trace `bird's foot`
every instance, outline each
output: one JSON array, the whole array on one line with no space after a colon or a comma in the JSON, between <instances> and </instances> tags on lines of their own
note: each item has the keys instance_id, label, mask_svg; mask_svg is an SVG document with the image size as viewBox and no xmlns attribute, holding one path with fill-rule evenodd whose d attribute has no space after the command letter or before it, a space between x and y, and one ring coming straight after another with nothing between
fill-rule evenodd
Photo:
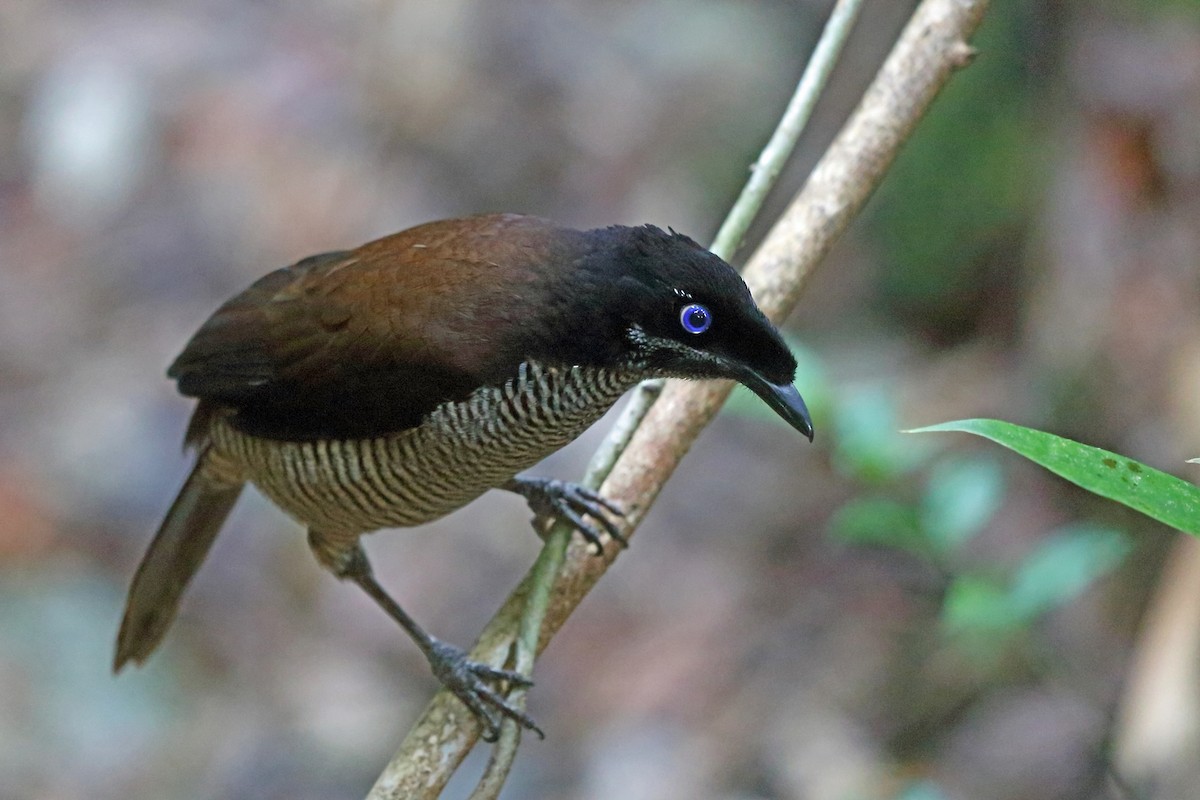
<instances>
[{"instance_id":1,"label":"bird's foot","mask_svg":"<svg viewBox=\"0 0 1200 800\"><path fill-rule=\"evenodd\" d=\"M529 715L512 705L490 682L504 682L524 688L532 686L532 680L518 672L496 668L484 663L470 660L465 650L435 639L426 654L436 677L449 690L478 718L483 728L482 739L492 743L498 738L503 718L509 718L525 729L533 731L541 738L545 738L544 734Z\"/></svg>"},{"instance_id":2,"label":"bird's foot","mask_svg":"<svg viewBox=\"0 0 1200 800\"><path fill-rule=\"evenodd\" d=\"M597 554L603 553L602 532L596 525L588 521L585 516L596 520L607 534L624 548L629 545L618 524L607 515L625 516L621 508L595 491L579 484L554 479L523 477L514 477L503 487L525 497L536 516L534 522L540 517L557 517L570 522L592 546Z\"/></svg>"}]
</instances>

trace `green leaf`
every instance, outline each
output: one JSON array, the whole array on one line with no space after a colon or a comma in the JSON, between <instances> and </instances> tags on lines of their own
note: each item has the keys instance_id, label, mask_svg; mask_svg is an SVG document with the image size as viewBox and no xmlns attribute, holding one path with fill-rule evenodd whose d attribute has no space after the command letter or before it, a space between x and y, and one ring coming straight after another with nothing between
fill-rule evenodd
<instances>
[{"instance_id":1,"label":"green leaf","mask_svg":"<svg viewBox=\"0 0 1200 800\"><path fill-rule=\"evenodd\" d=\"M1003 476L999 466L992 458L953 458L941 462L932 469L922 505L921 521L928 537L940 552L947 553L968 541L983 528L999 507L1005 491Z\"/></svg>"},{"instance_id":2,"label":"green leaf","mask_svg":"<svg viewBox=\"0 0 1200 800\"><path fill-rule=\"evenodd\" d=\"M861 545L882 545L899 548L924 554L928 549L928 542L921 531L916 510L911 506L889 499L876 497L852 500L840 508L830 521L830 532L832 536L848 544Z\"/></svg>"},{"instance_id":3,"label":"green leaf","mask_svg":"<svg viewBox=\"0 0 1200 800\"><path fill-rule=\"evenodd\" d=\"M976 434L1009 448L1060 476L1096 494L1123 504L1165 524L1193 535L1200 535L1200 488L1180 479L1120 455L1051 434L996 420L970 419L939 424L909 431L913 433L956 431Z\"/></svg>"},{"instance_id":4,"label":"green leaf","mask_svg":"<svg viewBox=\"0 0 1200 800\"><path fill-rule=\"evenodd\" d=\"M1062 528L1027 556L1015 575L1010 591L1012 606L1027 620L1074 600L1096 580L1117 567L1132 549L1126 535L1107 527L1083 523Z\"/></svg>"}]
</instances>

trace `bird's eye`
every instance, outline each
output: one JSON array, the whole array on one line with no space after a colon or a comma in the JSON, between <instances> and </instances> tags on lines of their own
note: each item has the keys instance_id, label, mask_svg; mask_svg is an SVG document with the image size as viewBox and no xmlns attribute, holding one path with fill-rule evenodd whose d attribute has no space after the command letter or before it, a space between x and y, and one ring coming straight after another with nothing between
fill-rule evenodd
<instances>
[{"instance_id":1,"label":"bird's eye","mask_svg":"<svg viewBox=\"0 0 1200 800\"><path fill-rule=\"evenodd\" d=\"M704 333L711 326L712 316L705 306L693 303L685 306L681 311L680 316L681 324L685 331L694 334Z\"/></svg>"}]
</instances>

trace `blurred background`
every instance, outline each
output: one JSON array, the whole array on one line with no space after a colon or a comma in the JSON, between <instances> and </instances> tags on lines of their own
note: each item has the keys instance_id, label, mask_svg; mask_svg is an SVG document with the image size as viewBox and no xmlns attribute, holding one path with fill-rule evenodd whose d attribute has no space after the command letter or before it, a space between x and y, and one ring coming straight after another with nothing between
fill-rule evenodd
<instances>
[{"instance_id":1,"label":"blurred background","mask_svg":"<svg viewBox=\"0 0 1200 800\"><path fill-rule=\"evenodd\" d=\"M901 436L899 428L985 415L1052 430L1195 479L1200 442L1200 6L1193 0L1015 0L994 5L976 42L981 54L945 91L865 213L819 271L787 328L803 358L799 385L814 406L818 443L810 447L750 397L738 396L691 452L632 546L545 653L530 704L549 738L526 741L506 798L771 798L948 800L1197 796L1200 563L1181 537L963 435ZM362 594L319 571L297 526L249 492L192 588L166 645L146 667L112 677L109 664L124 591L143 550L189 467L179 447L190 406L164 377L165 367L216 304L271 269L428 220L498 210L536 213L578 226L652 222L710 240L791 92L831 3L826 0L292 1L5 0L0 6L0 798L361 798L436 685L419 653ZM521 499L496 493L436 524L367 540L383 582L437 636L468 644L538 552ZM777 215L860 95L915 3L872 1L764 220ZM538 471L573 478L602 434L603 424ZM483 761L477 752L448 795L464 797Z\"/></svg>"}]
</instances>

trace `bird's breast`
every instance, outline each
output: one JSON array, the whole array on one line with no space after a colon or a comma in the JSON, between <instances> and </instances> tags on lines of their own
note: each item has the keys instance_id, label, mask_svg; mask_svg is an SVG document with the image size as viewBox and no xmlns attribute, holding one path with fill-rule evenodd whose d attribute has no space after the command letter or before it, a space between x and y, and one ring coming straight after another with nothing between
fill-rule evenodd
<instances>
[{"instance_id":1,"label":"bird's breast","mask_svg":"<svg viewBox=\"0 0 1200 800\"><path fill-rule=\"evenodd\" d=\"M480 388L464 401L440 405L415 428L372 438L344 440L282 441L251 436L236 429L226 416L217 415L211 427L210 468L225 477L252 481L264 494L302 524L326 534L358 534L382 528L411 526L429 522L457 509L573 440L608 410L622 394L642 377L633 371L578 367L554 368L526 362L515 377L501 386Z\"/></svg>"}]
</instances>

